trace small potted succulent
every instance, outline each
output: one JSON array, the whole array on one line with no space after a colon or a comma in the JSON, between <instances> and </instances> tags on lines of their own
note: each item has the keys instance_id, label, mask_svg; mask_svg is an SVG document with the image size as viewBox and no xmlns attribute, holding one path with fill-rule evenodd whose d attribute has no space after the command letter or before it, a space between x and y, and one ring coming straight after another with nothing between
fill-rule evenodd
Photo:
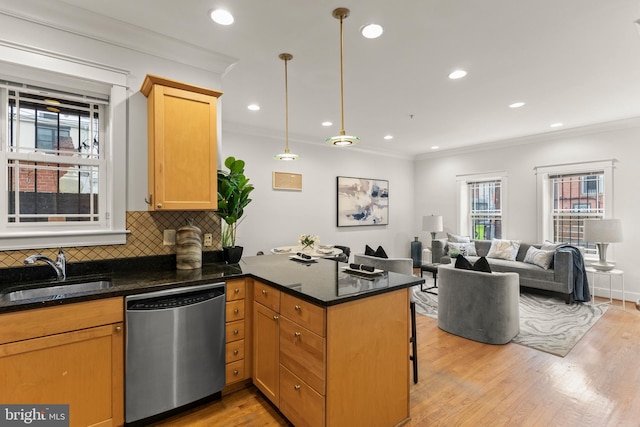
<instances>
[{"instance_id":1,"label":"small potted succulent","mask_svg":"<svg viewBox=\"0 0 640 427\"><path fill-rule=\"evenodd\" d=\"M254 189L253 185L249 183L249 179L244 174L245 162L231 156L226 158L224 164L228 171L222 170L218 170L217 174L218 190L218 207L215 213L222 221L222 244L225 260L229 263L237 263L241 259L243 248L242 246L236 246L236 232L238 224L243 220L244 208L253 200L248 197Z\"/></svg>"}]
</instances>

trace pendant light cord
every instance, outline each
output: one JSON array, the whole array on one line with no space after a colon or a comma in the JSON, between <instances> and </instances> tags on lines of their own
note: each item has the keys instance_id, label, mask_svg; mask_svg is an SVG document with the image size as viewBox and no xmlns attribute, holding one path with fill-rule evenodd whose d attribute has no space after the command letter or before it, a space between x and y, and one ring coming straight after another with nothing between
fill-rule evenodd
<instances>
[{"instance_id":1,"label":"pendant light cord","mask_svg":"<svg viewBox=\"0 0 640 427\"><path fill-rule=\"evenodd\" d=\"M284 58L285 76L285 130L285 153L289 153L288 138L289 134L288 127L288 74L288 69L287 65L288 59Z\"/></svg>"},{"instance_id":2,"label":"pendant light cord","mask_svg":"<svg viewBox=\"0 0 640 427\"><path fill-rule=\"evenodd\" d=\"M340 135L345 135L346 131L345 132L344 117L344 67L343 63L344 61L343 56L344 58L343 47L344 43L343 30L343 18L341 15L340 20L340 65L341 87L341 126Z\"/></svg>"}]
</instances>

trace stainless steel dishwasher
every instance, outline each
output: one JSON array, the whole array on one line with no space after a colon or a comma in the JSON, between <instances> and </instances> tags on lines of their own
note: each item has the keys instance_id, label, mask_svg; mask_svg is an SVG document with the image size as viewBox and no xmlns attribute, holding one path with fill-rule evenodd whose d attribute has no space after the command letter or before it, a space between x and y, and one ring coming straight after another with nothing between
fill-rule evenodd
<instances>
[{"instance_id":1,"label":"stainless steel dishwasher","mask_svg":"<svg viewBox=\"0 0 640 427\"><path fill-rule=\"evenodd\" d=\"M131 423L163 413L212 395L222 390L225 384L225 283L221 282L166 290L126 297L125 422Z\"/></svg>"}]
</instances>

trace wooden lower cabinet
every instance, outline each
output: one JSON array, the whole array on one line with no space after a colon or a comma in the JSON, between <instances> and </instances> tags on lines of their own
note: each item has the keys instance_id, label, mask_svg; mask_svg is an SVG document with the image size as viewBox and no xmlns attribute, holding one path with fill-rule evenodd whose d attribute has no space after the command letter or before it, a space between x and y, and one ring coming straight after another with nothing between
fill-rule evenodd
<instances>
[{"instance_id":1,"label":"wooden lower cabinet","mask_svg":"<svg viewBox=\"0 0 640 427\"><path fill-rule=\"evenodd\" d=\"M0 334L0 401L4 404L69 404L70 426L118 426L124 423L124 355L123 302L121 298L102 300L10 313L0 316L2 327Z\"/></svg>"},{"instance_id":2,"label":"wooden lower cabinet","mask_svg":"<svg viewBox=\"0 0 640 427\"><path fill-rule=\"evenodd\" d=\"M409 290L403 289L326 307L315 305L255 281L254 306L254 365L253 382L280 410L296 426L396 426L409 419Z\"/></svg>"},{"instance_id":3,"label":"wooden lower cabinet","mask_svg":"<svg viewBox=\"0 0 640 427\"><path fill-rule=\"evenodd\" d=\"M279 316L277 312L256 302L254 305L254 312L253 321L254 325L253 336L254 341L253 370L253 381L257 388L261 390L277 407L279 403Z\"/></svg>"},{"instance_id":4,"label":"wooden lower cabinet","mask_svg":"<svg viewBox=\"0 0 640 427\"><path fill-rule=\"evenodd\" d=\"M247 294L251 295L252 283L251 279L245 278L228 280L226 284L226 383L227 386L238 383L251 377L251 346L252 342L251 333L251 317L249 314L252 310L253 301L252 298L246 298Z\"/></svg>"}]
</instances>

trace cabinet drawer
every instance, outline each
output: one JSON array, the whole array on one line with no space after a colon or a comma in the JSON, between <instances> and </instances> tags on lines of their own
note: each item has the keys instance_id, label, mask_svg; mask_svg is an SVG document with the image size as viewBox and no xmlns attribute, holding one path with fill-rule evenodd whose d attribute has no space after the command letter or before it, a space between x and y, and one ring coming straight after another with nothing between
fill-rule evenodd
<instances>
[{"instance_id":1,"label":"cabinet drawer","mask_svg":"<svg viewBox=\"0 0 640 427\"><path fill-rule=\"evenodd\" d=\"M232 322L227 323L225 328L226 334L226 342L232 342L237 340L244 339L245 335L245 325L243 320Z\"/></svg>"},{"instance_id":2,"label":"cabinet drawer","mask_svg":"<svg viewBox=\"0 0 640 427\"><path fill-rule=\"evenodd\" d=\"M279 409L296 427L307 426L313 427L318 426L324 426L325 400L323 396L319 394L308 385L283 366L281 364L280 369L280 404Z\"/></svg>"},{"instance_id":3,"label":"cabinet drawer","mask_svg":"<svg viewBox=\"0 0 640 427\"><path fill-rule=\"evenodd\" d=\"M296 323L323 337L326 336L325 331L325 310L320 306L310 303L288 294L283 293L281 297L281 314L292 320Z\"/></svg>"},{"instance_id":4,"label":"cabinet drawer","mask_svg":"<svg viewBox=\"0 0 640 427\"><path fill-rule=\"evenodd\" d=\"M235 301L231 301L226 303L226 322L230 322L244 319L244 314L245 304L244 300L237 300Z\"/></svg>"},{"instance_id":5,"label":"cabinet drawer","mask_svg":"<svg viewBox=\"0 0 640 427\"><path fill-rule=\"evenodd\" d=\"M225 384L228 385L237 381L244 379L245 373L245 365L244 360L240 360L226 364L226 379Z\"/></svg>"},{"instance_id":6,"label":"cabinet drawer","mask_svg":"<svg viewBox=\"0 0 640 427\"><path fill-rule=\"evenodd\" d=\"M232 301L242 299L244 299L246 291L244 278L241 280L231 280L227 282L226 287L226 301Z\"/></svg>"},{"instance_id":7,"label":"cabinet drawer","mask_svg":"<svg viewBox=\"0 0 640 427\"><path fill-rule=\"evenodd\" d=\"M280 320L279 347L279 357L280 364L284 366L312 387L319 393L325 395L325 339L314 333L300 326L281 315Z\"/></svg>"},{"instance_id":8,"label":"cabinet drawer","mask_svg":"<svg viewBox=\"0 0 640 427\"><path fill-rule=\"evenodd\" d=\"M226 363L228 363L243 359L244 359L244 349L245 343L244 339L231 342L226 345Z\"/></svg>"},{"instance_id":9,"label":"cabinet drawer","mask_svg":"<svg viewBox=\"0 0 640 427\"><path fill-rule=\"evenodd\" d=\"M277 312L281 311L280 310L280 292L272 287L258 281L256 281L254 285L254 300L267 307Z\"/></svg>"}]
</instances>

